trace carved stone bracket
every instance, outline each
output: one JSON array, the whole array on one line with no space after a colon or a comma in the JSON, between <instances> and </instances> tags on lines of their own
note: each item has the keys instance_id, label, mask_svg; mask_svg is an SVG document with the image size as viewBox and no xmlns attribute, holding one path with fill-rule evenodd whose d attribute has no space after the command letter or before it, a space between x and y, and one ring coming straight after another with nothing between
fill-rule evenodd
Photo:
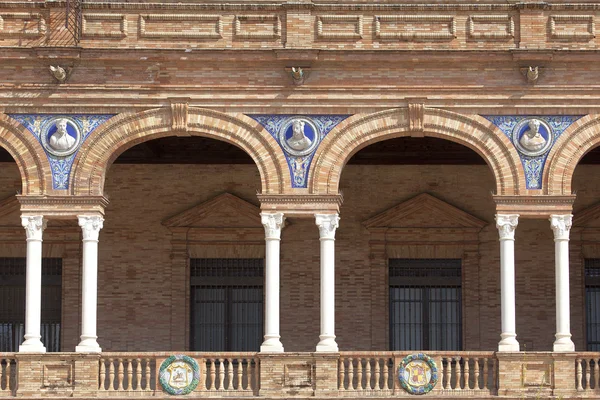
<instances>
[{"instance_id":1,"label":"carved stone bracket","mask_svg":"<svg viewBox=\"0 0 600 400\"><path fill-rule=\"evenodd\" d=\"M177 132L178 136L189 136L188 131L189 114L188 111L189 108L188 103L172 103L171 105L172 127L173 131Z\"/></svg>"},{"instance_id":2,"label":"carved stone bracket","mask_svg":"<svg viewBox=\"0 0 600 400\"><path fill-rule=\"evenodd\" d=\"M408 105L409 127L411 132L411 136L416 137L423 137L424 127L424 108L425 108L423 103L409 103Z\"/></svg>"},{"instance_id":3,"label":"carved stone bracket","mask_svg":"<svg viewBox=\"0 0 600 400\"><path fill-rule=\"evenodd\" d=\"M315 214L328 214L339 213L339 209L343 201L342 195L274 195L268 195L258 194L257 196L261 204L261 210L264 212L282 212L288 217L296 217L313 218Z\"/></svg>"}]
</instances>

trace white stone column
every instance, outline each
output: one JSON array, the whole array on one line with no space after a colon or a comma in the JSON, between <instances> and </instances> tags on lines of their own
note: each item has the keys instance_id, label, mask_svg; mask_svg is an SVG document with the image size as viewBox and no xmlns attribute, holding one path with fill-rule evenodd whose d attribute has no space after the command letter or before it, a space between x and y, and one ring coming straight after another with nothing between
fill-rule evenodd
<instances>
[{"instance_id":1,"label":"white stone column","mask_svg":"<svg viewBox=\"0 0 600 400\"><path fill-rule=\"evenodd\" d=\"M556 328L555 341L553 345L553 351L560 352L575 351L575 346L571 339L570 326L570 310L569 287L569 235L572 224L572 215L550 215L551 227L554 233L555 249L555 268L556 302Z\"/></svg>"},{"instance_id":2,"label":"white stone column","mask_svg":"<svg viewBox=\"0 0 600 400\"><path fill-rule=\"evenodd\" d=\"M515 286L515 269L514 242L515 230L518 224L519 214L496 214L496 226L499 231L500 247L501 279L501 340L498 345L498 351L520 351L519 343L516 339Z\"/></svg>"},{"instance_id":3,"label":"white stone column","mask_svg":"<svg viewBox=\"0 0 600 400\"><path fill-rule=\"evenodd\" d=\"M266 252L265 289L265 331L264 340L259 351L264 352L283 352L284 348L280 340L280 242L281 232L285 218L283 213L261 213L261 221L265 230Z\"/></svg>"},{"instance_id":4,"label":"white stone column","mask_svg":"<svg viewBox=\"0 0 600 400\"><path fill-rule=\"evenodd\" d=\"M19 347L19 352L43 353L47 350L41 342L41 313L42 265L42 237L47 221L41 216L29 216L21 218L22 224L26 231L27 244L26 265L26 297L25 320L25 330L24 341Z\"/></svg>"},{"instance_id":5,"label":"white stone column","mask_svg":"<svg viewBox=\"0 0 600 400\"><path fill-rule=\"evenodd\" d=\"M99 233L103 226L103 218L99 216L78 216L79 225L82 229L83 243L82 304L82 329L81 340L78 346L76 346L76 352L81 352L98 353L102 351L97 341L96 329L97 321L97 308L98 244Z\"/></svg>"},{"instance_id":6,"label":"white stone column","mask_svg":"<svg viewBox=\"0 0 600 400\"><path fill-rule=\"evenodd\" d=\"M320 234L320 300L321 304L320 309L320 341L315 348L317 352L338 352L338 346L335 340L335 273L335 232L339 225L339 217L337 213L335 214L315 214L316 221Z\"/></svg>"}]
</instances>

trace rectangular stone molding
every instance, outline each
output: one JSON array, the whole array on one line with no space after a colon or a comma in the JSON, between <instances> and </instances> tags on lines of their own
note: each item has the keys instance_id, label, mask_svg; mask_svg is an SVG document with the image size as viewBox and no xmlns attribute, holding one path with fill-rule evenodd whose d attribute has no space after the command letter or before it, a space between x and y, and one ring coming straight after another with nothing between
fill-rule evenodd
<instances>
[{"instance_id":1,"label":"rectangular stone molding","mask_svg":"<svg viewBox=\"0 0 600 400\"><path fill-rule=\"evenodd\" d=\"M87 13L82 15L82 34L83 38L110 38L119 39L127 37L127 17L123 14L97 13Z\"/></svg>"},{"instance_id":2,"label":"rectangular stone molding","mask_svg":"<svg viewBox=\"0 0 600 400\"><path fill-rule=\"evenodd\" d=\"M273 15L236 15L234 23L234 38L245 39L274 39L281 38L282 25L279 15L275 14Z\"/></svg>"},{"instance_id":3,"label":"rectangular stone molding","mask_svg":"<svg viewBox=\"0 0 600 400\"><path fill-rule=\"evenodd\" d=\"M501 40L514 38L515 26L512 16L508 15L471 15L468 19L468 38L479 40Z\"/></svg>"},{"instance_id":4,"label":"rectangular stone molding","mask_svg":"<svg viewBox=\"0 0 600 400\"><path fill-rule=\"evenodd\" d=\"M172 14L146 14L139 16L139 34L141 38L156 39L221 39L223 30L221 15ZM152 27L161 29L152 31Z\"/></svg>"},{"instance_id":5,"label":"rectangular stone molding","mask_svg":"<svg viewBox=\"0 0 600 400\"><path fill-rule=\"evenodd\" d=\"M450 15L388 15L384 16L374 16L375 32L376 39L387 40L418 41L421 40L429 41L438 40L451 40L456 38L456 24L455 17Z\"/></svg>"},{"instance_id":6,"label":"rectangular stone molding","mask_svg":"<svg viewBox=\"0 0 600 400\"><path fill-rule=\"evenodd\" d=\"M551 39L561 40L584 41L588 41L595 38L595 23L593 15L550 15L549 20Z\"/></svg>"},{"instance_id":7,"label":"rectangular stone molding","mask_svg":"<svg viewBox=\"0 0 600 400\"><path fill-rule=\"evenodd\" d=\"M11 37L38 37L43 36L46 32L46 22L44 17L39 13L7 12L0 12L0 38Z\"/></svg>"},{"instance_id":8,"label":"rectangular stone molding","mask_svg":"<svg viewBox=\"0 0 600 400\"><path fill-rule=\"evenodd\" d=\"M317 39L357 40L363 38L363 19L362 15L323 15L321 16L317 16Z\"/></svg>"}]
</instances>

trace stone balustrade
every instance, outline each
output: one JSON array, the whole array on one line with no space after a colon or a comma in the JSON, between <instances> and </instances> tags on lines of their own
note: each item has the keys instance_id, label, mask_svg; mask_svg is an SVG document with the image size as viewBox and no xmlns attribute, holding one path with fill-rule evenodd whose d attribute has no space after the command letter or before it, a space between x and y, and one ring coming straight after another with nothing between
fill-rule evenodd
<instances>
[{"instance_id":1,"label":"stone balustrade","mask_svg":"<svg viewBox=\"0 0 600 400\"><path fill-rule=\"evenodd\" d=\"M70 353L27 354L21 353L0 353L0 397L112 398L147 397L167 398L172 396L163 390L159 380L161 364L171 355L180 354L193 358L198 365L199 383L192 393L198 397L217 398L263 397L268 398L391 398L412 396L401 387L398 378L398 369L408 352L369 352L312 353L226 353L174 352L133 353L127 352L92 354ZM438 383L427 396L433 398L458 398L481 399L493 397L508 399L563 397L561 398L598 398L600 394L600 353L515 352L511 353L479 352L433 352L426 352L436 363L438 371Z\"/></svg>"}]
</instances>

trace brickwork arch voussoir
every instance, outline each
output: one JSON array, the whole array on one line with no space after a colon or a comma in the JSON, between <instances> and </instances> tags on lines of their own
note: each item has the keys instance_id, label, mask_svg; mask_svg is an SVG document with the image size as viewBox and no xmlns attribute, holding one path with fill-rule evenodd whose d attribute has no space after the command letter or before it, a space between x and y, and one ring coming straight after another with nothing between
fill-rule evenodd
<instances>
[{"instance_id":1,"label":"brickwork arch voussoir","mask_svg":"<svg viewBox=\"0 0 600 400\"><path fill-rule=\"evenodd\" d=\"M283 188L291 186L285 158L274 138L257 122L242 114L227 114L210 110L190 107L187 114L185 130L174 131L171 108L165 107L136 113L124 113L113 118L93 132L85 142L75 160L71 180L72 194L77 195L102 195L106 173L111 164L121 153L137 144L157 138L177 135L202 136L227 142L244 150L254 161L260 173L263 194L277 194L283 192Z\"/></svg>"},{"instance_id":2,"label":"brickwork arch voussoir","mask_svg":"<svg viewBox=\"0 0 600 400\"><path fill-rule=\"evenodd\" d=\"M573 123L560 137L556 142L548 156L547 166L544 171L543 180L546 195L570 195L572 192L572 179L575 169L583 156L591 150L600 145L600 114L593 114L581 118Z\"/></svg>"},{"instance_id":3,"label":"brickwork arch voussoir","mask_svg":"<svg viewBox=\"0 0 600 400\"><path fill-rule=\"evenodd\" d=\"M317 150L309 179L309 187L312 194L337 194L342 170L349 159L359 150L369 145L380 141L414 134L409 127L408 109L393 109L366 115L357 115L345 120L329 133ZM467 116L439 109L425 108L423 116L423 135L449 140L466 146L477 152L486 162L493 172L496 182L496 193L502 195L517 195L520 189L525 187L525 179L518 155L508 138L490 122L481 117L474 115Z\"/></svg>"},{"instance_id":4,"label":"brickwork arch voussoir","mask_svg":"<svg viewBox=\"0 0 600 400\"><path fill-rule=\"evenodd\" d=\"M7 150L16 162L20 172L22 184L22 193L25 195L39 195L46 194L48 188L52 187L51 167L44 151L41 145L33 135L23 126L5 114L0 114L0 146Z\"/></svg>"}]
</instances>

